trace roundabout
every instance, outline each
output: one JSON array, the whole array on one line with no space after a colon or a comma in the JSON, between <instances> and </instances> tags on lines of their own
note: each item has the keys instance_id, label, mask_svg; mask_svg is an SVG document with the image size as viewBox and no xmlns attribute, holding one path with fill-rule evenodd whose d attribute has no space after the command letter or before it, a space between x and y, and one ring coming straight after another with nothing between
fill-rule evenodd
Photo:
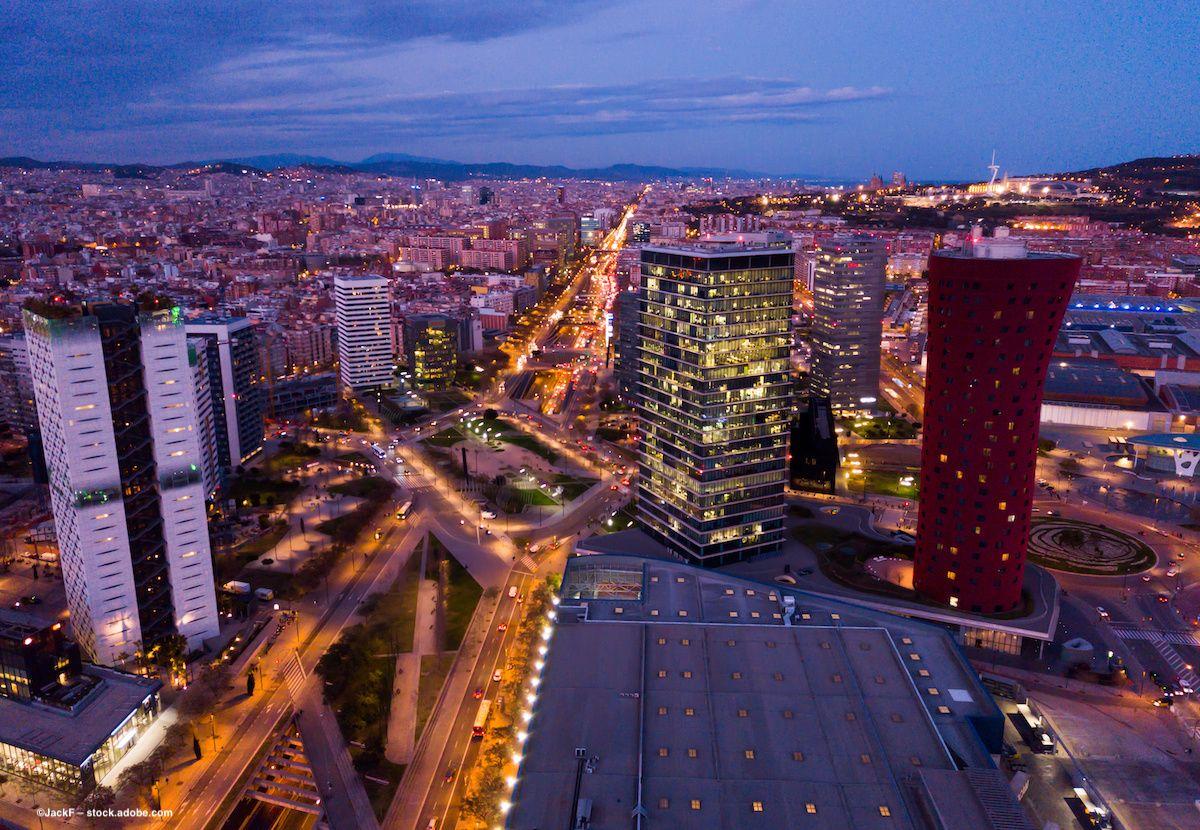
<instances>
[{"instance_id":1,"label":"roundabout","mask_svg":"<svg viewBox=\"0 0 1200 830\"><path fill-rule=\"evenodd\" d=\"M1138 573L1149 569L1155 565L1157 556L1152 548L1140 539L1109 527L1071 519L1043 517L1034 519L1030 532L1028 552L1030 561L1050 569L1084 575L1121 576Z\"/></svg>"}]
</instances>

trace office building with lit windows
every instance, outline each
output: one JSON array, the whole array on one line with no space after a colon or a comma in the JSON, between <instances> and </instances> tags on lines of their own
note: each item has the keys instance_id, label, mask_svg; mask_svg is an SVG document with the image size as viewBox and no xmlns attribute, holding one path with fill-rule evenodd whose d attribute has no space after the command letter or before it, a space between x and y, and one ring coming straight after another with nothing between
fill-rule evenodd
<instances>
[{"instance_id":1,"label":"office building with lit windows","mask_svg":"<svg viewBox=\"0 0 1200 830\"><path fill-rule=\"evenodd\" d=\"M812 357L810 371L810 392L816 396L829 398L835 411L845 412L870 411L876 408L879 386L883 302L885 286L886 246L884 241L860 234L835 236L819 244L814 255L813 294L813 317L811 331Z\"/></svg>"},{"instance_id":2,"label":"office building with lit windows","mask_svg":"<svg viewBox=\"0 0 1200 830\"><path fill-rule=\"evenodd\" d=\"M89 660L102 664L122 664L169 636L182 635L194 650L219 631L207 522L193 374L181 310L160 298L147 297L136 303L74 303L61 300L26 303L24 324L50 483L50 496L73 635Z\"/></svg>"},{"instance_id":3,"label":"office building with lit windows","mask_svg":"<svg viewBox=\"0 0 1200 830\"><path fill-rule=\"evenodd\" d=\"M391 337L391 311L388 280L382 276L370 275L337 275L334 286L339 374L339 380L343 388L354 390L378 389L392 384L394 373Z\"/></svg>"},{"instance_id":4,"label":"office building with lit windows","mask_svg":"<svg viewBox=\"0 0 1200 830\"><path fill-rule=\"evenodd\" d=\"M788 370L793 251L782 245L694 245L675 247L648 247L642 250L638 326L638 384L636 404L642 430L638 510L641 526L675 553L693 562L716 567L780 548L783 530L783 503L791 387Z\"/></svg>"},{"instance_id":5,"label":"office building with lit windows","mask_svg":"<svg viewBox=\"0 0 1200 830\"><path fill-rule=\"evenodd\" d=\"M438 314L414 314L406 317L404 324L404 346L408 369L415 384L423 389L438 390L445 389L452 385L457 371L459 350L459 322L446 315Z\"/></svg>"},{"instance_id":6,"label":"office building with lit windows","mask_svg":"<svg viewBox=\"0 0 1200 830\"><path fill-rule=\"evenodd\" d=\"M1028 252L1023 243L999 229L995 238L974 237L964 250L934 252L929 264L927 372L914 587L925 598L971 613L994 614L1020 608L1035 482L1036 453L1045 378L1055 339L1081 266L1077 255Z\"/></svg>"}]
</instances>

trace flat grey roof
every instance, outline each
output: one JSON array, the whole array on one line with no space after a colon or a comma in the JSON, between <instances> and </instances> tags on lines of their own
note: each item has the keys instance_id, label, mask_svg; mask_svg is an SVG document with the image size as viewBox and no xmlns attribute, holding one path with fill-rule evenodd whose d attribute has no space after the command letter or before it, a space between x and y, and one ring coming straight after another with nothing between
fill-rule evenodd
<instances>
[{"instance_id":1,"label":"flat grey roof","mask_svg":"<svg viewBox=\"0 0 1200 830\"><path fill-rule=\"evenodd\" d=\"M507 827L527 830L567 826L576 779L576 749L583 749L594 770L580 776L580 799L591 800L591 828L628 830L637 803L640 771L643 828L801 827L822 830L924 828L911 784L927 769L958 776L955 755L971 768L991 768L985 749L971 733L967 718L1000 716L992 701L945 632L929 625L677 563L631 556L599 555L570 559L556 626L549 646ZM642 572L640 599L570 599L580 586L595 586L597 573L629 586L631 573ZM782 597L797 596L796 624L784 625ZM956 823L953 830L987 826Z\"/></svg>"},{"instance_id":2,"label":"flat grey roof","mask_svg":"<svg viewBox=\"0 0 1200 830\"><path fill-rule=\"evenodd\" d=\"M35 703L24 703L0 697L0 743L12 745L78 766L82 765L143 702L162 687L161 681L128 674L85 663L82 673L102 679L100 685L90 693L82 709L74 713Z\"/></svg>"}]
</instances>

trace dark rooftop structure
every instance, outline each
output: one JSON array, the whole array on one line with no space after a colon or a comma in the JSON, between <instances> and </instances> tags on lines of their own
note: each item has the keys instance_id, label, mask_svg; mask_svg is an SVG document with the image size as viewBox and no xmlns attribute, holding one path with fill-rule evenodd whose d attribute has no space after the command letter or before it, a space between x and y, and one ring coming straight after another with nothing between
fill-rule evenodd
<instances>
[{"instance_id":1,"label":"dark rooftop structure","mask_svg":"<svg viewBox=\"0 0 1200 830\"><path fill-rule=\"evenodd\" d=\"M597 555L570 560L506 827L525 829L571 826L572 819L586 813L589 828L768 828L970 830L1026 830L1031 826L988 753L998 751L1004 722L997 707L943 629L807 594L668 561L631 556Z\"/></svg>"},{"instance_id":2,"label":"dark rooftop structure","mask_svg":"<svg viewBox=\"0 0 1200 830\"><path fill-rule=\"evenodd\" d=\"M1045 387L1045 401L1050 402L1085 402L1115 408L1138 409L1163 409L1149 384L1143 379L1112 364L1099 361L1053 361L1048 369Z\"/></svg>"}]
</instances>

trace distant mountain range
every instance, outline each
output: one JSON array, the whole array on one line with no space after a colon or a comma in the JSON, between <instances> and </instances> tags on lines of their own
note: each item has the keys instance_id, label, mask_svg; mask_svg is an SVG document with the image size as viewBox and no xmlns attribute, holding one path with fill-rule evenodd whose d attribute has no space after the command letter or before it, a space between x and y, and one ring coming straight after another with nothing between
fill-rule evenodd
<instances>
[{"instance_id":1,"label":"distant mountain range","mask_svg":"<svg viewBox=\"0 0 1200 830\"><path fill-rule=\"evenodd\" d=\"M281 169L306 168L330 172L363 173L408 178L434 178L447 181L458 181L474 178L521 178L594 179L610 181L643 181L648 180L714 178L767 178L767 174L735 169L690 167L676 168L630 164L619 164L601 168L571 168L559 165L516 164L500 162L475 164L397 153L376 154L357 162L344 162L321 156L285 153L166 165L126 164L62 161L43 161L26 157L0 158L0 168L106 170L125 178L153 178L165 170L202 169L206 172L225 172L237 175L254 175Z\"/></svg>"}]
</instances>

